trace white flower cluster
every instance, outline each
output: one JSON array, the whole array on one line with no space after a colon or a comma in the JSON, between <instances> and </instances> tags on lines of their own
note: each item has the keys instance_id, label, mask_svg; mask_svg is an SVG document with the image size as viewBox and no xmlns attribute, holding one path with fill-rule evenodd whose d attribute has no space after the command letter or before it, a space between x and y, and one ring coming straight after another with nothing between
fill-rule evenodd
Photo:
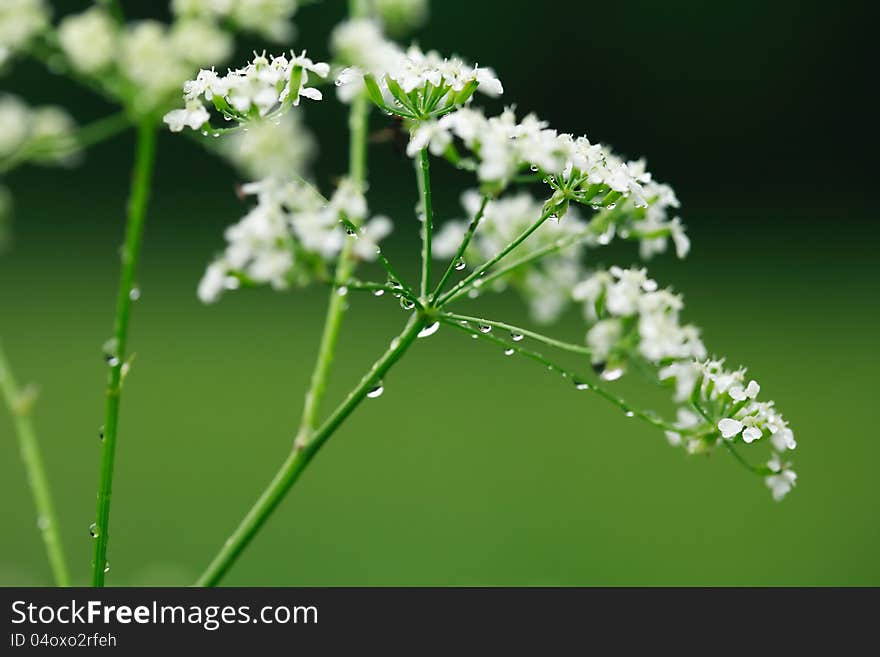
<instances>
[{"instance_id":1,"label":"white flower cluster","mask_svg":"<svg viewBox=\"0 0 880 657\"><path fill-rule=\"evenodd\" d=\"M528 301L531 313L537 322L548 323L558 318L571 302L570 290L583 274L581 244L574 245L542 258L537 265L513 272L493 281L492 289L497 292L511 285ZM464 255L464 260L456 265L463 269L468 264L476 266L493 257L522 232L535 222L542 212L542 203L527 193L520 193L489 202L477 230ZM512 252L510 260L516 260L586 230L587 225L572 212L564 222L545 222L531 237ZM448 258L455 255L468 227L468 221L447 221L434 237L432 252L435 258ZM481 194L474 189L463 193L462 204L469 217L475 217L481 205Z\"/></svg>"},{"instance_id":2,"label":"white flower cluster","mask_svg":"<svg viewBox=\"0 0 880 657\"><path fill-rule=\"evenodd\" d=\"M305 284L321 271L324 261L333 261L342 249L345 239L356 239L353 250L355 256L364 260L374 260L377 253L377 243L392 231L391 220L380 215L367 221L368 211L364 197L355 184L344 179L328 202L307 183L270 178L243 186L244 193L257 196L257 204L242 220L227 229L225 236L228 244L223 254L209 266L199 285L198 296L205 304L217 301L224 291L239 287L243 281L250 284L270 284L273 288L282 289L292 284ZM352 236L342 226L342 219L361 227Z\"/></svg>"},{"instance_id":3,"label":"white flower cluster","mask_svg":"<svg viewBox=\"0 0 880 657\"><path fill-rule=\"evenodd\" d=\"M221 155L240 171L248 180L260 180L282 171L303 176L316 150L316 140L305 124L301 112L289 112L275 121L256 121L248 124L248 130L235 131L213 142Z\"/></svg>"},{"instance_id":4,"label":"white flower cluster","mask_svg":"<svg viewBox=\"0 0 880 657\"><path fill-rule=\"evenodd\" d=\"M290 59L284 55L268 57L264 54L255 56L252 62L239 69L231 70L222 77L212 69L202 69L195 79L188 81L183 85L185 108L166 113L164 120L173 132L178 132L187 126L195 130L202 128L211 118L205 103L210 102L226 119L242 121L266 116L280 106L297 106L302 97L320 101L323 96L319 90L307 86L310 72L325 78L329 73L329 65L325 63L315 63L303 53L298 56L292 53Z\"/></svg>"},{"instance_id":5,"label":"white flower cluster","mask_svg":"<svg viewBox=\"0 0 880 657\"><path fill-rule=\"evenodd\" d=\"M613 372L612 378L619 376L628 360L638 358L656 366L672 360L690 360L705 358L706 350L699 336L699 331L694 325L681 325L679 316L683 306L683 298L667 289L658 289L657 282L648 277L645 269L612 267L606 271L599 271L573 288L573 299L584 302L585 315L592 324L585 341L591 350L594 365L603 366L606 376Z\"/></svg>"},{"instance_id":6,"label":"white flower cluster","mask_svg":"<svg viewBox=\"0 0 880 657\"><path fill-rule=\"evenodd\" d=\"M173 0L171 6L175 15L184 18L218 21L227 20L241 30L252 32L277 42L290 41L296 33L291 20L299 5L298 0Z\"/></svg>"},{"instance_id":7,"label":"white flower cluster","mask_svg":"<svg viewBox=\"0 0 880 657\"><path fill-rule=\"evenodd\" d=\"M701 416L685 408L679 409L677 426L682 432L667 432L667 437L673 445L683 444L682 434L691 434L685 444L690 453L700 453L716 445L719 439L733 441L741 440L744 444L752 444L768 435L773 452L772 458L764 469L766 483L775 500L780 500L795 486L797 475L781 455L797 447L793 432L784 418L777 412L773 401L762 402L756 401L762 387L753 379L746 381L746 369L727 370L723 360L707 360L703 362L680 362L661 369L658 376L662 380L675 380L677 402L694 401L706 416Z\"/></svg>"},{"instance_id":8,"label":"white flower cluster","mask_svg":"<svg viewBox=\"0 0 880 657\"><path fill-rule=\"evenodd\" d=\"M424 52L415 45L404 51L383 37L379 27L370 21L358 20L340 26L334 34L333 42L335 50L354 65L340 72L336 82L342 98L352 98L365 84L372 100L387 112L408 118L420 120L447 113L469 101L475 91L496 97L503 93L503 86L492 69L469 64L457 57L445 58L435 51Z\"/></svg>"},{"instance_id":9,"label":"white flower cluster","mask_svg":"<svg viewBox=\"0 0 880 657\"><path fill-rule=\"evenodd\" d=\"M224 61L232 51L233 41L231 36L212 21L191 19L179 20L170 26L154 20L143 20L122 26L101 8L94 7L81 13L68 16L58 25L58 41L62 51L72 67L81 73L100 76L103 83L111 86L116 94L126 97L137 111L148 112L170 103L184 81L201 66Z\"/></svg>"},{"instance_id":10,"label":"white flower cluster","mask_svg":"<svg viewBox=\"0 0 880 657\"><path fill-rule=\"evenodd\" d=\"M13 95L0 95L0 125L4 126L0 133L0 165L7 161L28 161L40 164L66 164L77 152L73 134L76 126L69 114L62 108L55 106L30 107Z\"/></svg>"},{"instance_id":11,"label":"white flower cluster","mask_svg":"<svg viewBox=\"0 0 880 657\"><path fill-rule=\"evenodd\" d=\"M24 49L35 36L42 32L49 26L50 18L50 12L45 0L4 0L0 5L0 67L15 53Z\"/></svg>"}]
</instances>

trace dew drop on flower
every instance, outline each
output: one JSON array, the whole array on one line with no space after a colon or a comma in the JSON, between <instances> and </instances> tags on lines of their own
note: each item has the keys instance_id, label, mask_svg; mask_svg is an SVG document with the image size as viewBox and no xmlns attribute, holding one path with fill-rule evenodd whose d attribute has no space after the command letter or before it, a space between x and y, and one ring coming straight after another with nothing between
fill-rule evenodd
<instances>
[{"instance_id":1,"label":"dew drop on flower","mask_svg":"<svg viewBox=\"0 0 880 657\"><path fill-rule=\"evenodd\" d=\"M512 332L510 335L511 339L515 342L519 342L523 340L524 336L520 333Z\"/></svg>"},{"instance_id":2,"label":"dew drop on flower","mask_svg":"<svg viewBox=\"0 0 880 657\"><path fill-rule=\"evenodd\" d=\"M505 356L511 356L515 353L515 349L511 348L507 348L503 352Z\"/></svg>"},{"instance_id":3,"label":"dew drop on flower","mask_svg":"<svg viewBox=\"0 0 880 657\"><path fill-rule=\"evenodd\" d=\"M458 259L455 263L453 268L457 271L461 271L465 269L466 268L466 264L463 259Z\"/></svg>"},{"instance_id":4,"label":"dew drop on flower","mask_svg":"<svg viewBox=\"0 0 880 657\"><path fill-rule=\"evenodd\" d=\"M483 324L479 324L479 331L484 334L487 334L491 332L492 328L491 326Z\"/></svg>"},{"instance_id":5,"label":"dew drop on flower","mask_svg":"<svg viewBox=\"0 0 880 657\"><path fill-rule=\"evenodd\" d=\"M385 292L385 290L383 289L378 289L373 292L373 294L374 296L379 297L383 296Z\"/></svg>"},{"instance_id":6,"label":"dew drop on flower","mask_svg":"<svg viewBox=\"0 0 880 657\"><path fill-rule=\"evenodd\" d=\"M403 310L409 311L413 309L415 305L412 301L406 298L401 296L400 299L400 305Z\"/></svg>"},{"instance_id":7,"label":"dew drop on flower","mask_svg":"<svg viewBox=\"0 0 880 657\"><path fill-rule=\"evenodd\" d=\"M100 534L100 532L96 524L97 523L92 523L89 527L89 534L91 538L97 538Z\"/></svg>"},{"instance_id":8,"label":"dew drop on flower","mask_svg":"<svg viewBox=\"0 0 880 657\"><path fill-rule=\"evenodd\" d=\"M423 328L417 335L418 338L424 338L429 337L433 335L438 331L439 327L439 322L435 322Z\"/></svg>"},{"instance_id":9,"label":"dew drop on flower","mask_svg":"<svg viewBox=\"0 0 880 657\"><path fill-rule=\"evenodd\" d=\"M133 287L129 292L129 296L130 300L135 301L139 300L141 296L141 290L137 287Z\"/></svg>"},{"instance_id":10,"label":"dew drop on flower","mask_svg":"<svg viewBox=\"0 0 880 657\"><path fill-rule=\"evenodd\" d=\"M380 382L368 391L366 397L373 399L380 397L384 392L384 386L382 382Z\"/></svg>"},{"instance_id":11,"label":"dew drop on flower","mask_svg":"<svg viewBox=\"0 0 880 657\"><path fill-rule=\"evenodd\" d=\"M624 369L619 367L614 368L606 369L601 370L600 377L602 380L610 382L618 380L624 375Z\"/></svg>"}]
</instances>

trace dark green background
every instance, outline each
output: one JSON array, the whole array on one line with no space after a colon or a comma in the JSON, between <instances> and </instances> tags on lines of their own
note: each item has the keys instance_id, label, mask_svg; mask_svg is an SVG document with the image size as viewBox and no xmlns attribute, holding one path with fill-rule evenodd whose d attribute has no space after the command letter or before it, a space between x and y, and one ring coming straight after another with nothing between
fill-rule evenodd
<instances>
[{"instance_id":1,"label":"dark green background","mask_svg":"<svg viewBox=\"0 0 880 657\"><path fill-rule=\"evenodd\" d=\"M880 584L875 390L877 330L873 137L863 120L869 61L865 46L871 24L839 5L782 2L585 4L445 1L434 6L434 21L417 36L423 45L456 52L496 68L506 85L505 103L536 111L563 131L584 132L631 156L647 155L655 176L676 186L695 247L685 263L662 257L650 266L655 276L686 294L688 319L702 325L709 349L746 365L791 421L798 439L799 486L782 504L723 453L694 459L668 447L662 435L534 366L447 330L419 344L389 376L384 397L366 402L326 447L226 581L234 585L616 585ZM109 584L188 584L200 572L289 450L319 333L326 292L320 288L284 295L261 290L231 294L215 307L201 307L193 291L205 264L222 244L221 228L241 216L233 172L181 137L163 135L132 334L136 360L126 386L114 494ZM132 139L129 135L95 149L76 171L22 170L7 178L18 204L15 247L0 259L0 332L21 379L42 384L36 419L75 575L84 584L89 567L105 371L99 346L110 333ZM46 584L50 578L7 413L0 410L0 506L4 528L0 552L0 584ZM394 300L354 297L327 401L339 400L405 320ZM372 154L371 208L392 214L398 229L387 250L410 273L417 266L412 175L407 161L386 144ZM83 122L108 110L69 84L24 63L0 84L36 102L62 102ZM333 100L306 108L323 146L316 172L324 187L344 170L345 116ZM324 56L327 30L343 12L339 1L302 10L298 46ZM437 168L439 217L456 217L459 177ZM520 301L509 295L482 302L485 315L527 323ZM620 392L666 410L655 392L626 379ZM582 325L574 311L552 332L579 341ZM632 249L603 251L602 261L630 264Z\"/></svg>"}]
</instances>

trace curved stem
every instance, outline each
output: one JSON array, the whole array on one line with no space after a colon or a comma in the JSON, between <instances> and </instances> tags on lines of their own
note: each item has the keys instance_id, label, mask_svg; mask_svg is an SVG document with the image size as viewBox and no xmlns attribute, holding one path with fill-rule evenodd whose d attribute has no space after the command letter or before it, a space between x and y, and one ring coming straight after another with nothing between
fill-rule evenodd
<instances>
[{"instance_id":1,"label":"curved stem","mask_svg":"<svg viewBox=\"0 0 880 657\"><path fill-rule=\"evenodd\" d=\"M477 212L471 221L459 247L434 291L431 300L431 304L435 303L448 279L463 256L472 239L475 232L484 215L487 206L490 199L488 195L484 195L479 208Z\"/></svg>"},{"instance_id":2,"label":"curved stem","mask_svg":"<svg viewBox=\"0 0 880 657\"><path fill-rule=\"evenodd\" d=\"M319 428L304 442L298 443L264 491L197 582L196 586L208 587L217 585L284 497L322 446L365 398L416 339L426 322L423 316L414 313L398 337L393 340L390 347L373 365L343 402Z\"/></svg>"},{"instance_id":3,"label":"curved stem","mask_svg":"<svg viewBox=\"0 0 880 657\"><path fill-rule=\"evenodd\" d=\"M20 452L38 516L37 525L42 537L55 583L60 587L66 587L70 585L69 573L60 536L57 516L49 487L49 483L34 427L30 415L30 401L19 387L0 343L0 389L11 414L18 437Z\"/></svg>"},{"instance_id":4,"label":"curved stem","mask_svg":"<svg viewBox=\"0 0 880 657\"><path fill-rule=\"evenodd\" d=\"M503 259L530 236L536 230L553 214L555 208L551 206L546 208L539 219L516 238L494 257L476 269L467 277L461 281L447 293L443 295L438 299L437 304L441 307L451 299L466 291L492 267Z\"/></svg>"},{"instance_id":5,"label":"curved stem","mask_svg":"<svg viewBox=\"0 0 880 657\"><path fill-rule=\"evenodd\" d=\"M488 319L450 313L442 313L442 316L452 320L483 325L495 328L500 328L521 336L525 336L552 347L586 356L592 356L591 350L585 346L570 343L558 340L530 330L506 323Z\"/></svg>"},{"instance_id":6,"label":"curved stem","mask_svg":"<svg viewBox=\"0 0 880 657\"><path fill-rule=\"evenodd\" d=\"M421 198L421 206L423 214L423 233L422 266L420 293L422 297L427 297L430 287L432 255L433 213L432 194L430 178L430 162L427 147L420 152L417 168L417 173Z\"/></svg>"},{"instance_id":7,"label":"curved stem","mask_svg":"<svg viewBox=\"0 0 880 657\"><path fill-rule=\"evenodd\" d=\"M122 253L122 267L120 276L113 336L107 349L107 358L110 368L106 393L106 406L95 529L95 543L92 584L96 587L103 587L109 534L109 522L113 475L118 426L122 379L122 370L125 360L134 280L139 259L147 207L155 159L156 129L151 120L146 120L138 126L134 170L128 209L126 235Z\"/></svg>"},{"instance_id":8,"label":"curved stem","mask_svg":"<svg viewBox=\"0 0 880 657\"><path fill-rule=\"evenodd\" d=\"M539 353L496 337L489 333L484 333L469 326L464 325L445 316L441 316L440 320L473 336L501 346L546 366L548 370L556 373L569 380L576 389L592 391L621 409L629 417L637 417L658 428L673 431L681 431L680 429L649 412L641 411L630 406L627 402L606 390L601 386L592 382L588 383L582 379L575 373L563 367L548 359Z\"/></svg>"}]
</instances>

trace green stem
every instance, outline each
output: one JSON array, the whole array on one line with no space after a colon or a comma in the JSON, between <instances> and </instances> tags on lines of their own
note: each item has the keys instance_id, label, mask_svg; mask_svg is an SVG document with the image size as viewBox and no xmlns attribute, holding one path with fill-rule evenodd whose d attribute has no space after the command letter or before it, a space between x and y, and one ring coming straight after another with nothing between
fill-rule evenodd
<instances>
[{"instance_id":1,"label":"green stem","mask_svg":"<svg viewBox=\"0 0 880 657\"><path fill-rule=\"evenodd\" d=\"M110 368L106 393L106 406L97 507L94 532L95 543L92 584L96 587L103 587L109 536L109 521L122 380L122 370L125 360L134 281L140 254L145 219L155 160L155 152L157 132L152 120L146 120L138 126L134 170L128 209L126 234L122 252L122 267L120 276L113 338L107 355Z\"/></svg>"},{"instance_id":2,"label":"green stem","mask_svg":"<svg viewBox=\"0 0 880 657\"><path fill-rule=\"evenodd\" d=\"M10 411L18 437L21 456L38 516L37 526L40 530L56 586L65 587L70 586L70 579L59 531L57 516L50 491L48 479L33 424L30 415L30 407L15 379L0 342L0 390Z\"/></svg>"},{"instance_id":3,"label":"green stem","mask_svg":"<svg viewBox=\"0 0 880 657\"><path fill-rule=\"evenodd\" d=\"M413 314L401 334L391 342L391 346L373 365L342 403L306 442L298 443L267 487L196 583L196 586L207 587L217 585L302 473L323 445L366 397L417 338L418 334L427 322L421 314Z\"/></svg>"},{"instance_id":4,"label":"green stem","mask_svg":"<svg viewBox=\"0 0 880 657\"><path fill-rule=\"evenodd\" d=\"M516 238L494 257L476 269L467 277L461 281L447 293L441 296L437 301L437 305L441 307L451 299L466 291L492 267L503 259L529 237L536 230L557 210L551 206L546 208L539 219Z\"/></svg>"},{"instance_id":5,"label":"green stem","mask_svg":"<svg viewBox=\"0 0 880 657\"><path fill-rule=\"evenodd\" d=\"M478 211L472 219L460 245L455 255L450 262L435 290L432 296L431 303L435 303L442 292L444 286L459 262L462 258L474 235L476 230L484 215L488 203L490 199L488 195L484 195Z\"/></svg>"},{"instance_id":6,"label":"green stem","mask_svg":"<svg viewBox=\"0 0 880 657\"><path fill-rule=\"evenodd\" d=\"M591 350L585 346L564 342L536 332L506 323L482 318L456 314L452 313L443 313L442 316L461 323L464 322L498 328L508 331L512 334L528 337L552 347L586 356L592 356Z\"/></svg>"},{"instance_id":7,"label":"green stem","mask_svg":"<svg viewBox=\"0 0 880 657\"><path fill-rule=\"evenodd\" d=\"M641 411L632 407L624 400L611 393L598 384L593 382L588 383L572 371L567 369L548 359L541 354L532 350L496 337L489 333L484 333L469 326L450 319L445 315L441 315L439 320L473 336L506 348L505 351L511 351L544 365L550 371L558 374L572 383L576 389L592 391L621 409L628 417L637 417L658 428L673 431L680 431L680 429L649 412Z\"/></svg>"},{"instance_id":8,"label":"green stem","mask_svg":"<svg viewBox=\"0 0 880 657\"><path fill-rule=\"evenodd\" d=\"M305 440L316 425L318 413L326 391L326 387L344 315L347 305L344 295L339 295L334 288L330 294L325 322L317 359L312 375L309 389L306 393L301 421L296 440L300 441ZM349 177L362 192L366 176L368 99L363 95L355 99L350 111L349 121L350 133ZM335 278L339 281L344 281L351 277L356 263L353 254L353 239L346 239L339 257Z\"/></svg>"},{"instance_id":9,"label":"green stem","mask_svg":"<svg viewBox=\"0 0 880 657\"><path fill-rule=\"evenodd\" d=\"M420 292L422 297L427 297L430 287L432 255L433 214L431 185L430 178L430 162L427 147L420 154L417 171L423 216L423 238L422 261L422 270Z\"/></svg>"}]
</instances>

